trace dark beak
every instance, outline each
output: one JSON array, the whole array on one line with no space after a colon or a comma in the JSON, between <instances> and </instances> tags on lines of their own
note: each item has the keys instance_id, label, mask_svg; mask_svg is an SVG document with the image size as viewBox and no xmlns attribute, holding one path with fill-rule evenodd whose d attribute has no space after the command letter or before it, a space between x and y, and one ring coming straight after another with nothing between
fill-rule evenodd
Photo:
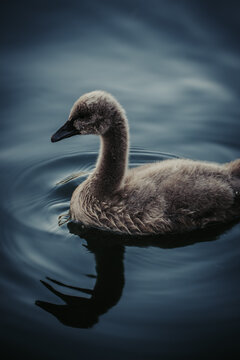
<instances>
[{"instance_id":1,"label":"dark beak","mask_svg":"<svg viewBox=\"0 0 240 360\"><path fill-rule=\"evenodd\" d=\"M56 142L61 140L65 138L71 137L71 136L79 134L78 130L74 127L72 122L71 121L67 121L53 136L52 134L51 140L52 142Z\"/></svg>"}]
</instances>

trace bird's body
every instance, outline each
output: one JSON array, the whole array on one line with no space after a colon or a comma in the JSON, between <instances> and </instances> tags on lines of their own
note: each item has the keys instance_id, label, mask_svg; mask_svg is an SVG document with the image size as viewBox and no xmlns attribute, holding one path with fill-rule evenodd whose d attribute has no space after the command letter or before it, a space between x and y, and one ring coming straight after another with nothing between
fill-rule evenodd
<instances>
[{"instance_id":1,"label":"bird's body","mask_svg":"<svg viewBox=\"0 0 240 360\"><path fill-rule=\"evenodd\" d=\"M171 159L128 169L128 125L124 110L111 95L100 91L96 91L85 95L76 102L71 112L68 122L53 136L52 141L56 141L75 134L97 134L101 136L101 148L95 171L82 183L77 187L72 196L70 207L71 218L86 225L128 234L161 234L188 231L204 227L215 222L226 222L232 220L240 215L240 160L225 164L195 161L186 159Z\"/></svg>"},{"instance_id":2,"label":"bird's body","mask_svg":"<svg viewBox=\"0 0 240 360\"><path fill-rule=\"evenodd\" d=\"M211 223L228 221L239 215L240 204L238 193L240 189L240 180L235 184L227 167L222 165L179 159L171 159L138 167L127 171L122 186L116 191L103 198L96 196L92 193L92 180L91 176L75 190L72 197L70 210L72 219L79 221L87 225L100 227L118 232L134 234L142 234L178 232L202 228ZM239 202L239 208L236 207L236 202Z\"/></svg>"}]
</instances>

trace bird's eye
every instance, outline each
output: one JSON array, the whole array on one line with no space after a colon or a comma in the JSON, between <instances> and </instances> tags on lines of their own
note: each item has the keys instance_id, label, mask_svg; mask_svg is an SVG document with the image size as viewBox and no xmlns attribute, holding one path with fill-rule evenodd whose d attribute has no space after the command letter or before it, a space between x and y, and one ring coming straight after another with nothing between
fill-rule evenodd
<instances>
[{"instance_id":1,"label":"bird's eye","mask_svg":"<svg viewBox=\"0 0 240 360\"><path fill-rule=\"evenodd\" d=\"M80 113L80 118L83 119L88 119L90 115L88 111L84 111Z\"/></svg>"}]
</instances>

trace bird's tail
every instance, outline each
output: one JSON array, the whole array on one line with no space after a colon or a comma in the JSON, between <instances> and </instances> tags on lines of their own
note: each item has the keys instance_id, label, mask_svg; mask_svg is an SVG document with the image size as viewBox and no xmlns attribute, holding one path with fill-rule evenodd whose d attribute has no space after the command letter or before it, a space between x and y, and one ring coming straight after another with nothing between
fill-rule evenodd
<instances>
[{"instance_id":1,"label":"bird's tail","mask_svg":"<svg viewBox=\"0 0 240 360\"><path fill-rule=\"evenodd\" d=\"M240 159L236 159L238 160L235 160L227 164L228 167L232 176L235 176L240 178Z\"/></svg>"}]
</instances>

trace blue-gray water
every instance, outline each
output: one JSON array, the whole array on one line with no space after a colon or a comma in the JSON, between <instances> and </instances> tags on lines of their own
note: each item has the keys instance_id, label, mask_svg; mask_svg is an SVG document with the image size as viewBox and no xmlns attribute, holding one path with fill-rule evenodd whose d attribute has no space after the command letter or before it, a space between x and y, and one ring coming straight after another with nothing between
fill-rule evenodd
<instances>
[{"instance_id":1,"label":"blue-gray water","mask_svg":"<svg viewBox=\"0 0 240 360\"><path fill-rule=\"evenodd\" d=\"M98 138L92 136L71 138L55 144L50 144L50 136L63 124L74 101L85 92L96 89L104 89L114 94L127 111L131 133L131 166L166 158L163 153L210 161L226 162L240 157L240 48L239 44L240 22L240 6L238 1L128 1L123 0L63 1L23 1L4 2L1 17L1 127L0 159L1 163L1 229L0 260L1 354L7 359L138 359L201 359L230 358L233 353L239 356L240 316L240 242L240 225L236 224L210 233L202 233L144 245L118 242L113 237L107 240L97 233L77 235L75 230L58 224L58 215L67 212L72 191L86 175L64 182L69 175L93 170L98 150Z\"/></svg>"}]
</instances>

